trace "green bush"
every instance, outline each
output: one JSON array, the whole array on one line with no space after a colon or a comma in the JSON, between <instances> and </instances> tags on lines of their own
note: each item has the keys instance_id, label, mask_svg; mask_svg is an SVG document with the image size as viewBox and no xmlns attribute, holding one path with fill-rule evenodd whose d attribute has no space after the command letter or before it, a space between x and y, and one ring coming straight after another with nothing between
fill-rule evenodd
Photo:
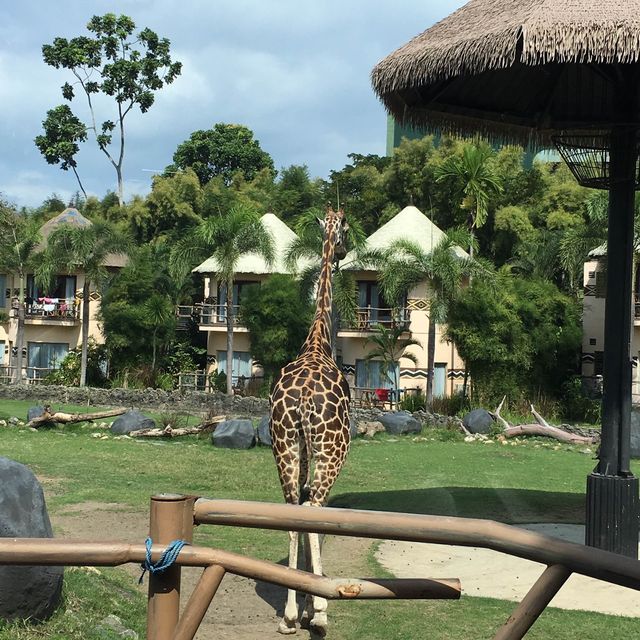
<instances>
[{"instance_id":1,"label":"green bush","mask_svg":"<svg viewBox=\"0 0 640 640\"><path fill-rule=\"evenodd\" d=\"M426 399L421 388L418 388L414 394L407 394L400 402L400 408L413 413L413 412L426 409Z\"/></svg>"},{"instance_id":2,"label":"green bush","mask_svg":"<svg viewBox=\"0 0 640 640\"><path fill-rule=\"evenodd\" d=\"M599 422L601 418L601 400L588 397L585 393L579 376L574 376L565 382L562 387L563 396L562 394L561 414L562 418L566 420L594 424Z\"/></svg>"},{"instance_id":3,"label":"green bush","mask_svg":"<svg viewBox=\"0 0 640 640\"><path fill-rule=\"evenodd\" d=\"M80 348L69 351L57 369L48 374L44 380L45 384L72 386L78 386L80 382L81 356L81 349ZM105 386L106 382L105 372L106 352L105 346L96 344L94 340L90 339L88 344L87 361L87 369L86 382L88 386L99 387Z\"/></svg>"}]
</instances>

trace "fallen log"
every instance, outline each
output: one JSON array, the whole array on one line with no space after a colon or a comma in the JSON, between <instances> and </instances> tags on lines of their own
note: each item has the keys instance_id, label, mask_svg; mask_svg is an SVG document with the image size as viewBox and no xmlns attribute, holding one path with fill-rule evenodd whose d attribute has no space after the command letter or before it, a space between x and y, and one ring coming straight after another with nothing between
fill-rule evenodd
<instances>
[{"instance_id":1,"label":"fallen log","mask_svg":"<svg viewBox=\"0 0 640 640\"><path fill-rule=\"evenodd\" d=\"M598 438L586 436L581 436L550 425L535 409L532 403L530 406L532 415L536 418L537 423L516 425L511 425L499 414L507 397L505 396L495 411L491 415L502 425L503 429L502 435L507 438L517 437L523 435L530 435L548 437L553 438L559 441L574 444L578 444L593 445L599 442Z\"/></svg>"},{"instance_id":2,"label":"fallen log","mask_svg":"<svg viewBox=\"0 0 640 640\"><path fill-rule=\"evenodd\" d=\"M161 437L168 438L205 433L214 429L218 424L226 419L226 416L217 416L212 418L209 418L200 424L193 427L184 427L174 428L169 425L163 428L153 428L141 429L129 432L127 435L134 438L139 437Z\"/></svg>"},{"instance_id":3,"label":"fallen log","mask_svg":"<svg viewBox=\"0 0 640 640\"><path fill-rule=\"evenodd\" d=\"M128 408L119 408L100 412L80 414L73 414L62 412L51 413L49 407L45 407L45 412L40 416L33 419L26 424L27 427L32 427L36 428L44 424L59 423L64 424L91 421L98 419L112 417L124 414Z\"/></svg>"}]
</instances>

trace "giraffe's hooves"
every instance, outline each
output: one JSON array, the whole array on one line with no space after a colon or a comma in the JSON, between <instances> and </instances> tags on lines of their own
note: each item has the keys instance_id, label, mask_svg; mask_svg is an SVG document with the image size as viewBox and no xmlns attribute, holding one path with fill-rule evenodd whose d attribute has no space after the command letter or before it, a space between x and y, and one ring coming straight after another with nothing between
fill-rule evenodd
<instances>
[{"instance_id":1,"label":"giraffe's hooves","mask_svg":"<svg viewBox=\"0 0 640 640\"><path fill-rule=\"evenodd\" d=\"M324 638L327 633L327 616L326 612L316 612L314 616L310 621L309 626L309 630L311 634L312 638Z\"/></svg>"},{"instance_id":2,"label":"giraffe's hooves","mask_svg":"<svg viewBox=\"0 0 640 640\"><path fill-rule=\"evenodd\" d=\"M289 621L284 618L279 622L278 631L280 634L287 635L295 634L297 630L295 620Z\"/></svg>"},{"instance_id":3,"label":"giraffe's hooves","mask_svg":"<svg viewBox=\"0 0 640 640\"><path fill-rule=\"evenodd\" d=\"M310 613L309 611L305 610L302 614L300 620L300 625L301 629L308 630L310 629L311 623L312 612Z\"/></svg>"}]
</instances>

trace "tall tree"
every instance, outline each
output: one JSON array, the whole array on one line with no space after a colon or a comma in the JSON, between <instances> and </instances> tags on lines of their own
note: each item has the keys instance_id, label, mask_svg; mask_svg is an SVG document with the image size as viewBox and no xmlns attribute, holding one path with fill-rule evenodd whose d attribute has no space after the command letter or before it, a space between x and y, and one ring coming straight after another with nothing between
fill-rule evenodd
<instances>
[{"instance_id":1,"label":"tall tree","mask_svg":"<svg viewBox=\"0 0 640 640\"><path fill-rule=\"evenodd\" d=\"M48 286L56 274L63 272L69 273L80 272L84 273L84 281L82 293L82 334L80 386L85 386L86 382L90 311L90 295L92 287L98 287L107 281L108 273L105 263L109 254L117 254L126 255L130 250L130 241L111 225L104 223L96 223L83 226L61 225L55 229L47 239L47 244L35 270L36 281L43 286Z\"/></svg>"},{"instance_id":2,"label":"tall tree","mask_svg":"<svg viewBox=\"0 0 640 640\"><path fill-rule=\"evenodd\" d=\"M468 213L468 225L470 233L475 237L475 230L483 226L487 221L490 199L502 191L502 187L499 177L489 161L493 153L489 145L477 145L467 144L463 148L462 155L451 155L435 168L436 181L441 182L448 178L455 178L461 180L461 205ZM474 250L472 242L469 252L472 258Z\"/></svg>"},{"instance_id":3,"label":"tall tree","mask_svg":"<svg viewBox=\"0 0 640 640\"><path fill-rule=\"evenodd\" d=\"M18 318L16 340L16 364L13 379L15 383L20 383L23 379L23 355L25 328L25 292L27 273L32 269L40 238L38 223L33 219L18 215L8 203L0 201L0 271L14 277L18 277L19 284L18 291Z\"/></svg>"},{"instance_id":4,"label":"tall tree","mask_svg":"<svg viewBox=\"0 0 640 640\"><path fill-rule=\"evenodd\" d=\"M167 172L189 168L194 170L203 186L216 176L222 176L225 184L230 185L234 175L239 170L246 180L252 180L261 169L268 168L273 172L273 162L270 155L261 149L259 141L254 139L252 130L242 125L236 124L216 123L212 129L194 131L188 139L178 146L173 157L174 164L167 168Z\"/></svg>"},{"instance_id":5,"label":"tall tree","mask_svg":"<svg viewBox=\"0 0 640 640\"><path fill-rule=\"evenodd\" d=\"M283 274L273 274L263 283L249 288L240 305L240 314L243 325L248 328L252 357L263 366L266 380L272 379L285 364L295 359L308 333L308 328L312 322L314 310L308 299L301 295L299 282L289 275Z\"/></svg>"},{"instance_id":6,"label":"tall tree","mask_svg":"<svg viewBox=\"0 0 640 640\"><path fill-rule=\"evenodd\" d=\"M265 262L270 265L274 259L274 250L273 239L270 233L263 225L257 213L248 207L236 206L224 215L214 215L207 218L191 229L177 242L172 251L170 259L170 269L176 278L183 279L200 262L209 257L215 258L216 267L213 273L217 280L226 286L227 361L227 395L233 395L232 382L234 323L233 294L233 281L239 259L245 254L254 253L264 258Z\"/></svg>"},{"instance_id":7,"label":"tall tree","mask_svg":"<svg viewBox=\"0 0 640 640\"><path fill-rule=\"evenodd\" d=\"M35 137L35 144L49 164L60 164L60 168L66 172L70 167L86 200L88 196L77 171L77 164L75 157L79 150L79 143L86 141L87 137L87 128L78 117L74 115L68 105L60 105L47 112L47 118L42 122L45 134Z\"/></svg>"},{"instance_id":8,"label":"tall tree","mask_svg":"<svg viewBox=\"0 0 640 640\"><path fill-rule=\"evenodd\" d=\"M68 69L76 79L73 83L66 82L62 87L63 98L72 102L78 90L86 99L89 112L89 122L84 130L93 132L97 144L115 170L117 178L119 205L124 203L123 182L123 166L125 147L125 119L135 106L145 114L154 103L156 91L173 82L181 71L181 63L172 61L169 41L147 27L135 34L135 22L128 16L109 13L102 16L93 16L86 26L91 35L69 39L58 37L42 47L44 62L57 69ZM48 112L44 136L40 136L38 146L43 153L49 148L64 152L50 154L47 162L56 157L73 167L74 144L83 140L79 119L68 109L57 108ZM98 123L94 98L101 95L112 98L115 103L115 116ZM113 132L117 129L118 142L112 153ZM67 147L60 147L66 141Z\"/></svg>"},{"instance_id":9,"label":"tall tree","mask_svg":"<svg viewBox=\"0 0 640 640\"><path fill-rule=\"evenodd\" d=\"M437 324L443 325L447 322L450 305L458 295L464 281L470 279L473 275L488 277L492 272L490 265L467 256L459 247L472 245L474 241L470 233L463 230L452 230L437 243L430 251L426 251L416 242L409 240L397 240L385 251L373 257L380 271L380 281L386 299L390 301L400 301L412 288L421 283L428 282L428 299L429 325L427 341L427 366L428 372L426 394L427 405L431 406L433 399L433 383L435 362L436 328Z\"/></svg>"}]
</instances>

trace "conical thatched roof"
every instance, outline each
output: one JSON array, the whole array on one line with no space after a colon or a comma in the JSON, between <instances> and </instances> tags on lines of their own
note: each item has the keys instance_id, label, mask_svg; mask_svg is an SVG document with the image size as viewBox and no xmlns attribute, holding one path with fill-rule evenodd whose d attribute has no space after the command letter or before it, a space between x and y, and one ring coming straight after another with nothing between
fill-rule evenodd
<instances>
[{"instance_id":1,"label":"conical thatched roof","mask_svg":"<svg viewBox=\"0 0 640 640\"><path fill-rule=\"evenodd\" d=\"M38 249L43 249L46 245L46 241L53 231L62 225L66 225L78 227L85 227L93 224L90 220L85 217L74 207L68 207L61 213L49 220L40 227L39 231L43 240ZM112 267L123 268L128 262L128 258L123 254L119 254L111 253L106 256L103 264L107 267Z\"/></svg>"},{"instance_id":2,"label":"conical thatched roof","mask_svg":"<svg viewBox=\"0 0 640 640\"><path fill-rule=\"evenodd\" d=\"M262 225L269 231L273 239L275 257L273 265L269 266L261 255L251 253L241 256L236 267L236 274L254 274L289 273L285 263L285 256L290 246L297 238L296 234L281 220L271 212L261 216ZM219 265L215 257L210 257L198 266L194 268L192 272L205 273L215 273L219 271Z\"/></svg>"},{"instance_id":3,"label":"conical thatched roof","mask_svg":"<svg viewBox=\"0 0 640 640\"><path fill-rule=\"evenodd\" d=\"M545 137L547 132L562 130L606 129L615 120L611 84L617 79L611 65L637 63L640 59L640 0L471 0L468 4L419 35L378 63L371 74L374 89L390 112L401 122L467 131L482 129L521 141L536 128Z\"/></svg>"},{"instance_id":4,"label":"conical thatched roof","mask_svg":"<svg viewBox=\"0 0 640 640\"><path fill-rule=\"evenodd\" d=\"M396 240L410 240L416 243L426 253L430 253L437 244L445 237L445 233L414 205L408 205L397 214L373 233L366 240L366 249L371 250L387 250ZM359 270L363 267L357 261L356 251L350 251L343 261L346 270ZM461 247L455 247L455 253L462 258L469 258L468 254Z\"/></svg>"}]
</instances>

